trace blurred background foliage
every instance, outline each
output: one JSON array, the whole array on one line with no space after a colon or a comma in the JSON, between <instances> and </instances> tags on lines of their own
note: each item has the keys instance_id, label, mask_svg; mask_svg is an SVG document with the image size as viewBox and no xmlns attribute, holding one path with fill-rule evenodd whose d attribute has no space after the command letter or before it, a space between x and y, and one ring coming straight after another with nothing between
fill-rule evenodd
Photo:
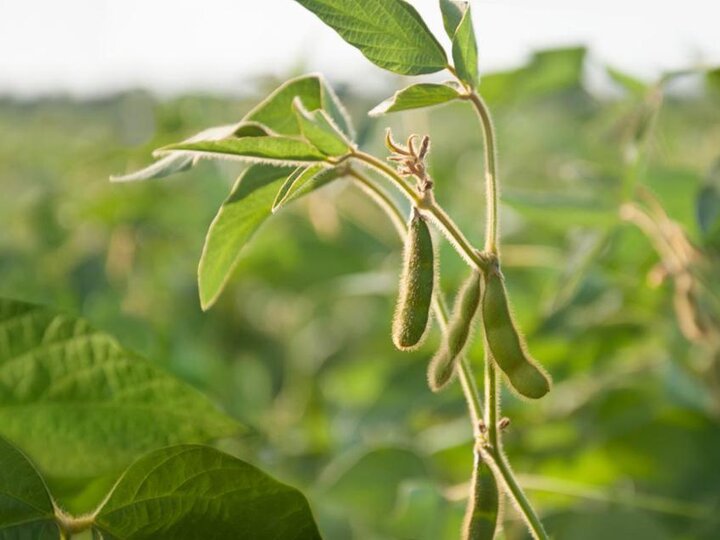
<instances>
[{"instance_id":1,"label":"blurred background foliage","mask_svg":"<svg viewBox=\"0 0 720 540\"><path fill-rule=\"evenodd\" d=\"M137 169L148 162L151 150L210 126L235 121L279 81L258 79L256 96L189 95L163 100L138 90L84 102L58 97L34 101L0 100L0 295L50 304L81 315L203 391L250 428L250 434L217 443L308 493L326 539L457 539L472 462L471 430L458 384L437 396L429 393L424 373L438 336L416 354L395 352L389 337L401 248L387 219L350 183L336 183L282 212L260 231L220 303L207 313L200 312L195 277L205 231L239 171L237 164L208 163L166 181L111 185L107 175ZM683 313L677 303L679 278L657 245L660 240L626 219L639 185L646 205L660 204L665 214L657 235L671 225L702 261L703 291L690 307L713 320L720 245L720 171L712 165L720 155L720 72L669 74L658 87L587 61L583 48L538 52L524 68L485 76L480 88L494 111L498 130L503 191L502 235L505 270L516 313L533 352L554 376L555 390L536 404L505 395L504 412L511 420L505 449L555 539L708 539L720 537L720 417L716 342L683 332ZM371 121L364 113L387 95L364 96L340 86L365 147L383 156L382 132L388 121L399 139L413 132L432 136L431 170L439 199L471 237L480 242L484 220L480 132L471 111L463 104ZM451 293L467 270L445 242L441 249L442 284ZM505 539L527 538L511 507L506 508ZM480 373L481 347L474 347L469 355Z\"/></svg>"}]
</instances>

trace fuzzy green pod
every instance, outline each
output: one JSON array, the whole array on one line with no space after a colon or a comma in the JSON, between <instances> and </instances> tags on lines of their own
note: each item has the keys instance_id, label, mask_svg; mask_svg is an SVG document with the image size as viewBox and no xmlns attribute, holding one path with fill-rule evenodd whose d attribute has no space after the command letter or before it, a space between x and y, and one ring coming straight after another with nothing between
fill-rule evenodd
<instances>
[{"instance_id":1,"label":"fuzzy green pod","mask_svg":"<svg viewBox=\"0 0 720 540\"><path fill-rule=\"evenodd\" d=\"M412 213L405 244L403 265L400 282L399 293L392 328L392 336L395 346L401 350L411 350L417 348L422 342L427 333L429 327L431 306L435 277L434 249L429 228L426 221L414 207Z\"/></svg>"},{"instance_id":2,"label":"fuzzy green pod","mask_svg":"<svg viewBox=\"0 0 720 540\"><path fill-rule=\"evenodd\" d=\"M526 351L523 341L514 324L508 303L504 281L499 269L495 267L487 271L482 304L483 320L488 346L494 360L506 375L511 385L520 395L530 398L537 399L545 395L550 389L550 381L548 376L537 364Z\"/></svg>"},{"instance_id":3,"label":"fuzzy green pod","mask_svg":"<svg viewBox=\"0 0 720 540\"><path fill-rule=\"evenodd\" d=\"M501 516L500 497L497 482L491 470L483 460L480 451L476 448L473 475L471 485L472 490L469 497L463 527L463 540L493 540Z\"/></svg>"},{"instance_id":4,"label":"fuzzy green pod","mask_svg":"<svg viewBox=\"0 0 720 540\"><path fill-rule=\"evenodd\" d=\"M475 319L481 299L481 274L477 271L473 271L463 284L458 294L453 307L453 311L444 342L431 361L428 371L428 380L430 388L434 391L438 391L445 387L452 377L457 363L471 337Z\"/></svg>"}]
</instances>

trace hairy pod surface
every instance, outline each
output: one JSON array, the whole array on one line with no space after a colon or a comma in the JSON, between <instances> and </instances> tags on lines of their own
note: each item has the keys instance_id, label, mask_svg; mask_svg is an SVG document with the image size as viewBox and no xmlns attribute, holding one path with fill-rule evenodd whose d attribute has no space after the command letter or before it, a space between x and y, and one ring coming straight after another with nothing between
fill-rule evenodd
<instances>
[{"instance_id":1,"label":"hairy pod surface","mask_svg":"<svg viewBox=\"0 0 720 540\"><path fill-rule=\"evenodd\" d=\"M428 372L428 380L430 388L434 391L438 391L445 387L452 377L457 363L472 335L475 318L479 307L481 296L481 276L480 272L473 270L471 274L464 282L458 294L453 307L453 311L444 342L431 361Z\"/></svg>"},{"instance_id":2,"label":"hairy pod surface","mask_svg":"<svg viewBox=\"0 0 720 540\"><path fill-rule=\"evenodd\" d=\"M520 395L530 398L537 399L545 395L550 389L550 381L548 376L537 364L526 351L522 338L516 328L511 315L503 278L498 268L492 268L487 272L482 304L483 319L488 347L496 363L506 375L511 385Z\"/></svg>"},{"instance_id":3,"label":"hairy pod surface","mask_svg":"<svg viewBox=\"0 0 720 540\"><path fill-rule=\"evenodd\" d=\"M392 336L395 346L401 350L411 350L417 348L422 342L429 328L430 314L435 277L435 259L432 239L428 225L417 209L413 208L405 244L403 265L400 282L399 294L392 327Z\"/></svg>"},{"instance_id":4,"label":"hairy pod surface","mask_svg":"<svg viewBox=\"0 0 720 540\"><path fill-rule=\"evenodd\" d=\"M501 514L500 507L500 496L496 480L488 465L484 463L481 453L476 449L470 497L469 497L464 521L463 534L463 540L493 540Z\"/></svg>"}]
</instances>

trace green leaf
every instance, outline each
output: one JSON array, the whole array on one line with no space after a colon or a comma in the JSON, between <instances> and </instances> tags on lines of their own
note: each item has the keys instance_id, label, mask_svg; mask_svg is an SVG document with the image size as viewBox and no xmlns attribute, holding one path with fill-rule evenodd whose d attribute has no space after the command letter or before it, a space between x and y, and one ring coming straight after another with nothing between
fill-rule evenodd
<instances>
[{"instance_id":1,"label":"green leaf","mask_svg":"<svg viewBox=\"0 0 720 540\"><path fill-rule=\"evenodd\" d=\"M416 452L402 448L387 447L371 450L355 458L353 462L339 462L328 468L327 473L334 473L322 479L325 488L323 496L335 504L343 505L349 513L360 516L372 522L376 522L386 516L389 510L395 508L399 498L401 485L408 481L428 478L429 474L425 462Z\"/></svg>"},{"instance_id":2,"label":"green leaf","mask_svg":"<svg viewBox=\"0 0 720 540\"><path fill-rule=\"evenodd\" d=\"M469 2L454 0L440 0L440 7L442 15L444 28L449 38L453 38L467 9Z\"/></svg>"},{"instance_id":3,"label":"green leaf","mask_svg":"<svg viewBox=\"0 0 720 540\"><path fill-rule=\"evenodd\" d=\"M526 219L540 223L549 228L563 230L573 226L582 226L604 228L617 223L617 208L611 201L590 197L571 195L561 195L557 194L550 196L538 193L506 190L503 194L503 202L518 212Z\"/></svg>"},{"instance_id":4,"label":"green leaf","mask_svg":"<svg viewBox=\"0 0 720 540\"><path fill-rule=\"evenodd\" d=\"M454 88L445 84L421 83L412 85L397 92L391 97L382 102L370 111L369 116L379 116L383 114L407 110L434 106L443 104L459 98L461 94Z\"/></svg>"},{"instance_id":5,"label":"green leaf","mask_svg":"<svg viewBox=\"0 0 720 540\"><path fill-rule=\"evenodd\" d=\"M243 122L254 121L266 126L276 134L285 135L301 135L301 129L293 107L294 100L299 97L307 111L325 110L336 125L348 139L353 140L355 135L350 119L344 107L326 80L320 75L306 75L288 81L279 87L243 117Z\"/></svg>"},{"instance_id":6,"label":"green leaf","mask_svg":"<svg viewBox=\"0 0 720 540\"><path fill-rule=\"evenodd\" d=\"M483 76L482 87L482 95L488 103L503 103L542 99L557 93L580 89L583 81L583 69L586 53L586 49L578 47L551 49L536 52L527 66L515 70Z\"/></svg>"},{"instance_id":7,"label":"green leaf","mask_svg":"<svg viewBox=\"0 0 720 540\"><path fill-rule=\"evenodd\" d=\"M285 179L293 172L292 168L285 167L279 168L266 165L254 165L246 170L238 179L229 197L222 205L209 228L199 265L198 277L201 306L205 311L216 301L237 264L242 250L255 232L270 215L275 196Z\"/></svg>"},{"instance_id":8,"label":"green leaf","mask_svg":"<svg viewBox=\"0 0 720 540\"><path fill-rule=\"evenodd\" d=\"M430 31L414 7L402 0L300 0L295 0L316 15L326 24L332 28L346 41L360 50L370 61L387 70L406 75L417 75L436 72L446 68L447 59L442 47Z\"/></svg>"},{"instance_id":9,"label":"green leaf","mask_svg":"<svg viewBox=\"0 0 720 540\"><path fill-rule=\"evenodd\" d=\"M111 182L127 182L161 178L190 169L197 163L197 158L182 154L170 154L156 161L149 166L133 173L125 175L115 175L110 177ZM182 142L190 143L203 140L216 140L225 138L232 135L242 124L237 125L226 125L213 127L202 131Z\"/></svg>"},{"instance_id":10,"label":"green leaf","mask_svg":"<svg viewBox=\"0 0 720 540\"><path fill-rule=\"evenodd\" d=\"M299 491L277 481L255 467L212 448L193 445L183 445L159 450L143 457L128 468L117 484L95 520L95 526L103 535L124 540L182 540L243 538L257 540L306 540L321 539L307 501Z\"/></svg>"},{"instance_id":11,"label":"green leaf","mask_svg":"<svg viewBox=\"0 0 720 540\"><path fill-rule=\"evenodd\" d=\"M347 167L343 165L328 168L318 165L305 168L298 168L288 177L276 195L275 200L272 206L272 212L274 213L287 204L309 193L322 187L330 182L347 174Z\"/></svg>"},{"instance_id":12,"label":"green leaf","mask_svg":"<svg viewBox=\"0 0 720 540\"><path fill-rule=\"evenodd\" d=\"M198 391L166 374L150 363L121 348L113 338L92 328L86 321L42 307L10 300L0 300L0 432L23 448L44 473L57 477L85 478L118 470L142 453L160 446L188 442L198 442L235 434L239 425L219 411Z\"/></svg>"},{"instance_id":13,"label":"green leaf","mask_svg":"<svg viewBox=\"0 0 720 540\"><path fill-rule=\"evenodd\" d=\"M23 453L0 436L0 540L47 540L59 538L59 529L55 522L53 502L45 484L35 467Z\"/></svg>"},{"instance_id":14,"label":"green leaf","mask_svg":"<svg viewBox=\"0 0 720 540\"><path fill-rule=\"evenodd\" d=\"M330 118L326 112L320 109L310 112L304 107L300 98L295 98L293 105L294 110L303 135L310 143L327 156L338 157L345 155L352 149L352 145Z\"/></svg>"},{"instance_id":15,"label":"green leaf","mask_svg":"<svg viewBox=\"0 0 720 540\"><path fill-rule=\"evenodd\" d=\"M215 303L240 260L242 250L259 228L272 213L274 206L280 207L313 191L346 173L345 165L323 169L318 165L309 167L315 174L301 175L305 168L275 167L263 164L258 164L250 167L239 177L229 197L222 205L209 228L199 265L198 276L199 292L202 309L207 310ZM288 184L289 176L294 179Z\"/></svg>"},{"instance_id":16,"label":"green leaf","mask_svg":"<svg viewBox=\"0 0 720 540\"><path fill-rule=\"evenodd\" d=\"M180 151L186 152L195 157L213 157L279 165L300 165L306 163L325 161L325 156L310 144L303 140L281 136L262 136L260 137L228 138L216 141L203 141L191 143L182 143L166 146L156 151L156 155L163 155L169 152Z\"/></svg>"},{"instance_id":17,"label":"green leaf","mask_svg":"<svg viewBox=\"0 0 720 540\"><path fill-rule=\"evenodd\" d=\"M440 3L445 29L452 41L452 52L453 60L458 76L461 80L475 88L479 84L477 43L472 22L470 3L465 1L441 0Z\"/></svg>"},{"instance_id":18,"label":"green leaf","mask_svg":"<svg viewBox=\"0 0 720 540\"><path fill-rule=\"evenodd\" d=\"M707 86L713 95L720 96L720 68L715 68L715 69L708 71L706 75L706 82Z\"/></svg>"},{"instance_id":19,"label":"green leaf","mask_svg":"<svg viewBox=\"0 0 720 540\"><path fill-rule=\"evenodd\" d=\"M194 143L202 141L215 141L232 137L254 137L268 135L281 135L296 136L302 134L292 106L293 100L297 97L301 98L305 107L311 111L319 109L325 110L334 123L351 142L355 136L351 121L344 107L326 80L320 75L305 75L288 81L281 85L244 116L240 123L215 127L205 130L183 141L183 143ZM189 156L181 152L172 152L142 170L126 175L111 177L111 181L120 182L144 180L164 177L190 168L198 163L198 157Z\"/></svg>"},{"instance_id":20,"label":"green leaf","mask_svg":"<svg viewBox=\"0 0 720 540\"><path fill-rule=\"evenodd\" d=\"M649 86L641 80L615 68L609 66L605 68L608 76L619 86L628 93L637 97L642 97L647 93Z\"/></svg>"}]
</instances>

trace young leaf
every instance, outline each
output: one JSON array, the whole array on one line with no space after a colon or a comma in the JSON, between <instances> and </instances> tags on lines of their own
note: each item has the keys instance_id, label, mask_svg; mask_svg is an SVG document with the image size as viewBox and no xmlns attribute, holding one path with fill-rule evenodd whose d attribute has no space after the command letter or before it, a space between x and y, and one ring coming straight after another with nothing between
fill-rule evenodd
<instances>
[{"instance_id":1,"label":"young leaf","mask_svg":"<svg viewBox=\"0 0 720 540\"><path fill-rule=\"evenodd\" d=\"M165 177L191 168L197 163L197 158L182 154L170 154L156 161L149 166L133 173L124 175L110 176L111 182L125 182L138 181ZM216 140L225 138L230 136L242 126L240 125L224 125L210 128L202 131L182 142L190 143L205 140Z\"/></svg>"},{"instance_id":2,"label":"young leaf","mask_svg":"<svg viewBox=\"0 0 720 540\"><path fill-rule=\"evenodd\" d=\"M342 104L325 79L319 75L306 75L288 81L279 87L244 116L239 123L207 129L182 142L193 143L203 141L215 141L231 137L253 137L267 135L286 135L293 136L300 135L301 131L291 103L298 96L309 110L324 109L335 124L349 140L353 140L355 136L351 121ZM151 179L164 177L190 168L197 163L198 157L189 156L181 152L175 152L167 155L142 170L127 175L111 177L111 181L119 182Z\"/></svg>"},{"instance_id":3,"label":"young leaf","mask_svg":"<svg viewBox=\"0 0 720 540\"><path fill-rule=\"evenodd\" d=\"M336 125L332 121L326 112L320 109L310 112L304 107L300 98L296 98L293 102L293 107L301 129L302 134L310 143L327 156L338 157L345 155L352 149L352 144L345 137Z\"/></svg>"},{"instance_id":4,"label":"young leaf","mask_svg":"<svg viewBox=\"0 0 720 540\"><path fill-rule=\"evenodd\" d=\"M446 84L421 83L412 85L395 93L393 96L382 102L369 112L369 116L379 116L383 114L407 110L434 106L443 104L459 98L460 94L456 89Z\"/></svg>"},{"instance_id":5,"label":"young leaf","mask_svg":"<svg viewBox=\"0 0 720 540\"><path fill-rule=\"evenodd\" d=\"M445 31L449 38L452 39L461 21L468 6L469 2L457 0L440 0L440 7Z\"/></svg>"},{"instance_id":6,"label":"young leaf","mask_svg":"<svg viewBox=\"0 0 720 540\"><path fill-rule=\"evenodd\" d=\"M92 328L86 321L42 307L10 300L0 300L0 432L22 447L44 473L57 477L84 478L117 470L142 453L156 447L186 442L198 442L231 435L238 431L238 425L219 411L198 391L163 372L150 363L121 348L113 338Z\"/></svg>"},{"instance_id":7,"label":"young leaf","mask_svg":"<svg viewBox=\"0 0 720 540\"><path fill-rule=\"evenodd\" d=\"M346 41L360 50L370 61L387 70L406 75L417 75L436 72L446 68L447 60L442 47L430 31L414 7L403 0L366 0L362 2L343 0L295 0L316 15L326 24L331 27Z\"/></svg>"},{"instance_id":8,"label":"young leaf","mask_svg":"<svg viewBox=\"0 0 720 540\"><path fill-rule=\"evenodd\" d=\"M288 81L279 87L243 117L244 122L254 121L266 126L274 132L281 135L301 135L301 130L297 118L294 113L293 102L298 97L308 111L325 110L336 125L348 139L354 140L354 131L349 117L342 104L326 80L320 75L306 75Z\"/></svg>"},{"instance_id":9,"label":"young leaf","mask_svg":"<svg viewBox=\"0 0 720 540\"><path fill-rule=\"evenodd\" d=\"M468 1L440 0L440 5L445 29L452 42L452 51L453 61L459 78L473 87L477 87L479 81L477 44L471 16L471 9Z\"/></svg>"},{"instance_id":10,"label":"young leaf","mask_svg":"<svg viewBox=\"0 0 720 540\"><path fill-rule=\"evenodd\" d=\"M98 513L94 527L105 536L130 540L181 540L246 538L256 540L319 540L320 536L307 501L299 491L279 482L253 466L212 448L194 445L181 445L155 451L139 459L127 469Z\"/></svg>"},{"instance_id":11,"label":"young leaf","mask_svg":"<svg viewBox=\"0 0 720 540\"><path fill-rule=\"evenodd\" d=\"M302 140L283 136L263 136L259 137L228 138L217 141L204 141L189 143L182 143L166 146L156 151L156 155L163 155L169 152L181 151L196 157L213 157L280 165L300 165L306 163L325 161L325 156L312 145Z\"/></svg>"},{"instance_id":12,"label":"young leaf","mask_svg":"<svg viewBox=\"0 0 720 540\"><path fill-rule=\"evenodd\" d=\"M288 177L278 192L272 206L272 212L274 213L287 204L309 193L346 174L347 170L346 166L339 166L327 168L320 165L314 165L306 168L298 168Z\"/></svg>"},{"instance_id":13,"label":"young leaf","mask_svg":"<svg viewBox=\"0 0 720 540\"><path fill-rule=\"evenodd\" d=\"M16 539L53 540L59 539L59 528L55 522L53 502L45 484L35 467L23 453L0 436L0 539L7 540Z\"/></svg>"}]
</instances>

